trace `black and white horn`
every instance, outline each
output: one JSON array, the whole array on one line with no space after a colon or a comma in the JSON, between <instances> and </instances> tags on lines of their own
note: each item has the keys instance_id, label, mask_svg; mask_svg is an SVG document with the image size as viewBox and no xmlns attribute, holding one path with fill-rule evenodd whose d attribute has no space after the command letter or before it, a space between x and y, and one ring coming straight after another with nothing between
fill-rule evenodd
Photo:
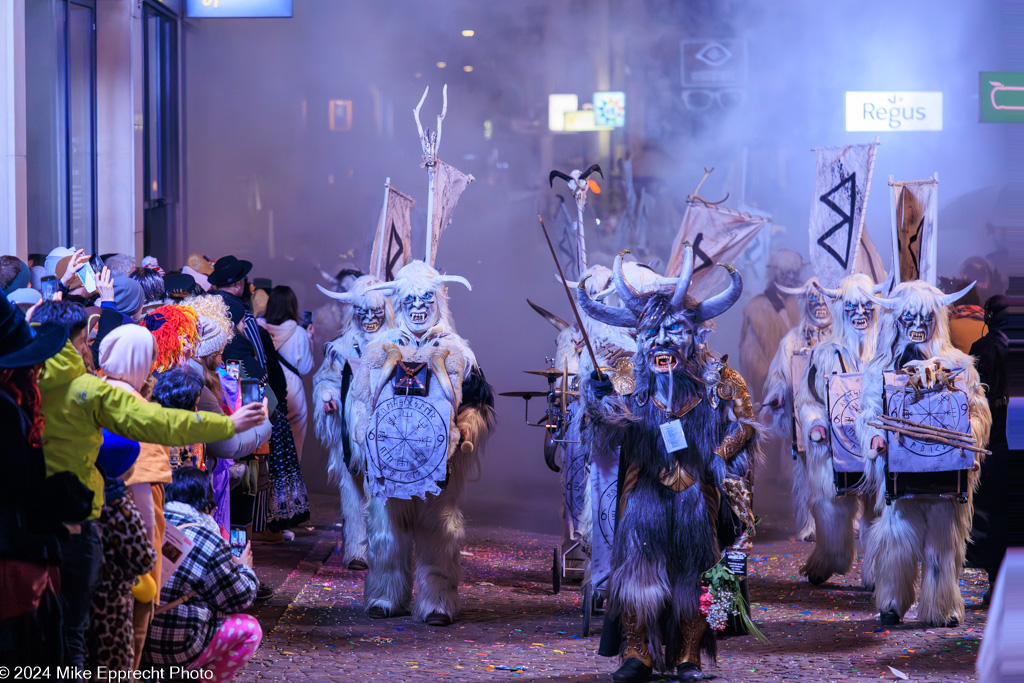
<instances>
[{"instance_id":1,"label":"black and white horn","mask_svg":"<svg viewBox=\"0 0 1024 683\"><path fill-rule=\"evenodd\" d=\"M552 170L549 175L549 187L553 187L553 180L557 177L562 179L568 182L573 182L574 179L570 176L562 172L556 170Z\"/></svg>"},{"instance_id":2,"label":"black and white horn","mask_svg":"<svg viewBox=\"0 0 1024 683\"><path fill-rule=\"evenodd\" d=\"M687 241L683 246L682 265L678 281L675 288L671 302L673 309L680 310L683 306L693 272L694 260L693 249Z\"/></svg>"},{"instance_id":3,"label":"black and white horn","mask_svg":"<svg viewBox=\"0 0 1024 683\"><path fill-rule=\"evenodd\" d=\"M580 179L584 180L588 178L592 173L596 172L603 178L603 172L598 164L593 164L584 171L584 172L580 174Z\"/></svg>"},{"instance_id":4,"label":"black and white horn","mask_svg":"<svg viewBox=\"0 0 1024 683\"><path fill-rule=\"evenodd\" d=\"M730 276L730 283L727 289L721 293L704 300L699 304L696 317L698 322L709 320L723 313L733 306L739 300L743 289L742 278L738 270L728 264L720 262L716 265L726 268Z\"/></svg>"},{"instance_id":5,"label":"black and white horn","mask_svg":"<svg viewBox=\"0 0 1024 683\"><path fill-rule=\"evenodd\" d=\"M527 301L531 308L543 317L550 323L560 332L569 327L569 323L528 299Z\"/></svg>"},{"instance_id":6,"label":"black and white horn","mask_svg":"<svg viewBox=\"0 0 1024 683\"><path fill-rule=\"evenodd\" d=\"M838 288L827 288L823 286L818 282L814 282L813 286L821 292L825 296L830 300L834 301L839 297L840 291Z\"/></svg>"}]
</instances>

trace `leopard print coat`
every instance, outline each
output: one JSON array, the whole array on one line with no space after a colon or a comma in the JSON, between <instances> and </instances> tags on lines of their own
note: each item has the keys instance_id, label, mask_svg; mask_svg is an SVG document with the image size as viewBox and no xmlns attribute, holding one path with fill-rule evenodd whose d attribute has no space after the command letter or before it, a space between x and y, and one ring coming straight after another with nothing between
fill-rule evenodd
<instances>
[{"instance_id":1,"label":"leopard print coat","mask_svg":"<svg viewBox=\"0 0 1024 683\"><path fill-rule=\"evenodd\" d=\"M103 548L104 563L101 582L93 598L90 615L91 621L88 637L87 668L94 670L102 664L112 671L132 669L134 658L133 608L134 600L131 590L138 576L151 572L156 564L156 552L149 540L139 510L129 498L108 502L104 505L98 525Z\"/></svg>"}]
</instances>

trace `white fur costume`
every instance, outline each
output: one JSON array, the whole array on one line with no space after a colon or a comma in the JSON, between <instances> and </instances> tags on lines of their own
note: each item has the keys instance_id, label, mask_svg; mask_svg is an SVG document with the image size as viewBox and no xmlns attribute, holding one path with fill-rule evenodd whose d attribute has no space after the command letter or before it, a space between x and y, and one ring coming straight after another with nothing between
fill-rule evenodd
<instances>
[{"instance_id":1,"label":"white fur costume","mask_svg":"<svg viewBox=\"0 0 1024 683\"><path fill-rule=\"evenodd\" d=\"M806 472L808 502L815 523L815 546L801 571L814 584L824 583L833 574L845 574L852 565L856 552L854 526L859 506L857 496L837 497L828 440L829 428L825 381L829 374L860 372L874 354L877 335L877 314L866 292L871 292L875 286L867 275L858 274L843 278L837 291L823 290L833 300L831 306L833 324L829 337L814 347L808 369L796 392L795 403L807 447ZM817 440L810 437L817 427L825 431L825 439ZM866 321L866 326L859 330L851 321L855 317ZM871 585L871 577L866 572L861 574L864 585Z\"/></svg>"},{"instance_id":2,"label":"white fur costume","mask_svg":"<svg viewBox=\"0 0 1024 683\"><path fill-rule=\"evenodd\" d=\"M950 341L947 305L961 296L963 292L947 295L923 281L912 281L895 286L890 298L875 300L885 309L881 317L878 350L865 371L857 433L865 459L866 485L874 488L879 519L868 531L865 564L871 568L875 578L875 601L884 623L898 623L914 602L919 563L923 566L918 616L927 626L955 625L965 619L964 601L958 586L958 577L964 560L973 511L973 492L977 485L979 474L976 470L969 473L968 503L962 504L952 500L922 497L900 498L887 506L884 501L884 461L872 447L873 437L884 437L884 432L868 425L882 414L883 372L898 370L909 361L938 358L947 369L961 369L975 445L982 447L987 443L991 424L990 410L972 358L955 348ZM911 341L908 329L912 323L918 331L923 341Z\"/></svg>"},{"instance_id":3,"label":"white fur costume","mask_svg":"<svg viewBox=\"0 0 1024 683\"><path fill-rule=\"evenodd\" d=\"M421 261L414 261L399 270L394 281L377 286L390 293L396 309L397 328L384 333L364 350L364 358L352 387L356 440L364 444L372 413L371 366L381 366L387 354L381 345L388 343L399 345L405 359L436 351L449 352L445 361L458 405L449 446L447 485L442 493L409 500L372 497L368 503L368 571L364 588L364 606L371 616L393 616L411 613L424 621L442 614L453 620L457 614L457 592L461 574L460 555L464 540L463 519L459 504L467 475L478 465L478 455L494 426L494 413L488 403L491 396L468 343L455 332L448 309L445 282L458 281L469 286L464 279L442 275ZM413 300L420 301L428 294L436 308L425 317L427 328L411 319L409 306ZM487 400L462 395L467 386L479 394L483 384ZM414 565L417 599L413 607Z\"/></svg>"},{"instance_id":4,"label":"white fur costume","mask_svg":"<svg viewBox=\"0 0 1024 683\"><path fill-rule=\"evenodd\" d=\"M762 422L771 424L773 432L783 440L778 446L780 460L790 456L794 437L792 417L795 409L793 392L792 361L794 355L800 350L813 347L828 335L832 322L831 312L822 302L824 295L814 287L819 284L816 277L811 277L800 289L791 289L776 285L784 293L798 297L801 308L801 321L784 336L770 364L763 392ZM797 525L797 539L810 540L814 532L814 522L809 505L809 499L806 460L806 452L800 451L793 463L792 480L793 502Z\"/></svg>"},{"instance_id":5,"label":"white fur costume","mask_svg":"<svg viewBox=\"0 0 1024 683\"><path fill-rule=\"evenodd\" d=\"M343 375L347 364L352 367L372 341L394 326L394 316L390 301L385 295L368 289L381 281L369 275L357 279L349 292L341 294L323 291L333 298L347 303L344 320L338 336L326 345L324 361L314 377L313 400L316 435L329 450L328 476L339 484L343 525L342 555L346 565L354 560L366 561L366 514L362 486L365 457L362 443L354 437L352 390L342 397ZM349 463L345 463L344 443L347 438L350 452ZM325 412L325 405L332 401L336 408L332 413ZM382 311L382 320L373 314Z\"/></svg>"}]
</instances>

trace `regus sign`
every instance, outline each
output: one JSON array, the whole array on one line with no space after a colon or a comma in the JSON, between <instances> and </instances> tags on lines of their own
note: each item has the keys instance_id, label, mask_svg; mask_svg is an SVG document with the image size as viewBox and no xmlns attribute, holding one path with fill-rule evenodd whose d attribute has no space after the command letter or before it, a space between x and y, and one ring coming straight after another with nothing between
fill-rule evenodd
<instances>
[{"instance_id":1,"label":"regus sign","mask_svg":"<svg viewBox=\"0 0 1024 683\"><path fill-rule=\"evenodd\" d=\"M942 130L942 92L889 92L847 91L846 96L846 130L852 132L862 132L937 131Z\"/></svg>"}]
</instances>

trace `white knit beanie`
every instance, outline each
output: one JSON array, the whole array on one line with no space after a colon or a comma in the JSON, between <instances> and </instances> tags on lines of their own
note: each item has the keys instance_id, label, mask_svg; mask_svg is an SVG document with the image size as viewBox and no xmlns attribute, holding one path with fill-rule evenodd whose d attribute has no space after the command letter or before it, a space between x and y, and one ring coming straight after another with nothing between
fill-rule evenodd
<instances>
[{"instance_id":1,"label":"white knit beanie","mask_svg":"<svg viewBox=\"0 0 1024 683\"><path fill-rule=\"evenodd\" d=\"M198 316L198 325L200 336L200 340L197 349L197 356L201 358L207 357L215 354L226 346L228 339L223 327L207 316L200 314Z\"/></svg>"}]
</instances>

